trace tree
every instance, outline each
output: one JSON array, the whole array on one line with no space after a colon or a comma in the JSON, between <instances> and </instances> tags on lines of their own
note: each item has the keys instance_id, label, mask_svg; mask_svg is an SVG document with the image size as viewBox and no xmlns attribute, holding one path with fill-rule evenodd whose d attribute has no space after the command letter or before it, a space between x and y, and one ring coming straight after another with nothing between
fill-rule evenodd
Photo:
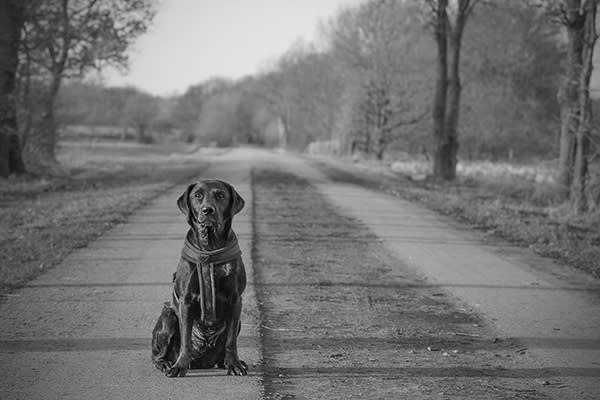
<instances>
[{"instance_id":1,"label":"tree","mask_svg":"<svg viewBox=\"0 0 600 400\"><path fill-rule=\"evenodd\" d=\"M49 0L41 1L37 0L25 25L25 34L21 49L27 73L36 74L33 78L39 87L40 108L30 111L35 124L27 135L23 156L27 168L31 173L59 175L65 173L55 159L55 149L57 130L54 107L57 95L64 79L83 76L92 69L100 69L107 65L125 68L128 62L127 49L138 36L145 32L155 13L154 0ZM25 104L32 105L31 99L25 99ZM32 95L30 91L25 91L28 96ZM32 76L26 76L25 79L30 80Z\"/></svg>"},{"instance_id":2,"label":"tree","mask_svg":"<svg viewBox=\"0 0 600 400\"><path fill-rule=\"evenodd\" d=\"M467 82L461 95L461 108L460 156L474 158L509 159L513 157L524 159L531 156L548 157L556 150L559 115L559 107L556 95L563 72L565 53L562 26L549 19L547 15L528 1L510 2L498 0L481 3L470 18L464 34L461 71L463 81Z\"/></svg>"},{"instance_id":3,"label":"tree","mask_svg":"<svg viewBox=\"0 0 600 400\"><path fill-rule=\"evenodd\" d=\"M280 147L293 147L303 151L309 140L304 129L304 122L298 113L299 109L298 104L302 96L298 92L301 85L299 75L301 69L299 65L304 57L314 50L302 41L296 41L278 61L273 69L264 74L258 79L260 88L258 92L268 105L272 111L277 117L281 125L281 134Z\"/></svg>"},{"instance_id":4,"label":"tree","mask_svg":"<svg viewBox=\"0 0 600 400\"><path fill-rule=\"evenodd\" d=\"M184 94L177 98L172 114L173 119L175 124L184 131L184 133L188 138L192 138L195 125L199 116L206 97L205 88L203 84L198 84L188 87Z\"/></svg>"},{"instance_id":5,"label":"tree","mask_svg":"<svg viewBox=\"0 0 600 400\"><path fill-rule=\"evenodd\" d=\"M419 38L420 29L414 20L418 10L410 3L384 0L371 0L356 8L343 10L329 25L327 34L333 55L339 59L346 74L346 86L356 86L347 89L345 98L350 102L339 107L344 115L353 119L342 124L348 127L351 134L351 148L361 147L368 153L374 154L380 160L392 140L394 131L400 126L409 124L415 120L414 114L415 110L411 103L409 93L414 82L410 80L412 66L406 61L412 57L411 50L416 45L422 44Z\"/></svg>"},{"instance_id":6,"label":"tree","mask_svg":"<svg viewBox=\"0 0 600 400\"><path fill-rule=\"evenodd\" d=\"M268 78L267 95L273 108L279 116L287 134L285 142L291 147L303 150L311 141L331 138L335 117L339 107L339 99L344 86L333 64L333 59L328 55L317 52L313 47L304 44L296 43L279 61L277 70L272 72Z\"/></svg>"},{"instance_id":7,"label":"tree","mask_svg":"<svg viewBox=\"0 0 600 400\"><path fill-rule=\"evenodd\" d=\"M256 94L257 91L254 78L245 78L237 84L240 95L234 113L236 142L257 145L265 145L265 138L263 133L266 126L264 120L265 115L263 111L268 107L264 100Z\"/></svg>"},{"instance_id":8,"label":"tree","mask_svg":"<svg viewBox=\"0 0 600 400\"><path fill-rule=\"evenodd\" d=\"M582 213L595 206L587 196L587 186L589 178L588 164L591 155L590 140L592 129L592 122L590 92L590 81L593 65L593 51L597 39L596 26L597 0L563 0L558 5L560 19L566 30L567 36L567 60L565 76L558 95L561 109L561 125L559 163L559 181L568 193L572 211L576 213Z\"/></svg>"},{"instance_id":9,"label":"tree","mask_svg":"<svg viewBox=\"0 0 600 400\"><path fill-rule=\"evenodd\" d=\"M193 137L198 120L203 106L206 99L212 95L226 90L231 87L232 83L229 79L214 77L206 81L188 87L184 94L177 99L172 113L172 117L175 125L184 131L185 135L190 139Z\"/></svg>"},{"instance_id":10,"label":"tree","mask_svg":"<svg viewBox=\"0 0 600 400\"><path fill-rule=\"evenodd\" d=\"M18 51L21 35L21 31L25 21L25 7L24 2L17 0L0 0L0 176L6 177L12 173L19 173L24 172L18 133L16 103L16 75L18 63Z\"/></svg>"},{"instance_id":11,"label":"tree","mask_svg":"<svg viewBox=\"0 0 600 400\"><path fill-rule=\"evenodd\" d=\"M238 125L236 121L236 112L238 108L240 99L240 92L232 89L227 89L229 90L216 92L206 99L200 112L195 129L196 136L206 142L214 143L221 147L228 146L235 144Z\"/></svg>"},{"instance_id":12,"label":"tree","mask_svg":"<svg viewBox=\"0 0 600 400\"><path fill-rule=\"evenodd\" d=\"M462 40L467 20L478 0L455 0L451 5L448 0L427 0L433 15L434 36L437 46L437 76L433 106L433 133L435 150L433 172L436 177L447 180L453 180L456 176L456 168L459 143L458 138L458 127L461 93L462 88L460 78L460 60Z\"/></svg>"},{"instance_id":13,"label":"tree","mask_svg":"<svg viewBox=\"0 0 600 400\"><path fill-rule=\"evenodd\" d=\"M102 125L106 126L115 125L122 120L122 116L126 99L132 95L134 91L127 88L107 88L101 85L94 83L76 81L74 82L65 82L61 87L55 103L55 117L58 125Z\"/></svg>"},{"instance_id":14,"label":"tree","mask_svg":"<svg viewBox=\"0 0 600 400\"><path fill-rule=\"evenodd\" d=\"M150 95L134 89L132 89L131 93L126 99L122 114L125 124L133 126L135 129L137 134L137 138L140 143L151 143L153 140L151 136L148 136L148 129L158 115L159 109L157 99Z\"/></svg>"}]
</instances>

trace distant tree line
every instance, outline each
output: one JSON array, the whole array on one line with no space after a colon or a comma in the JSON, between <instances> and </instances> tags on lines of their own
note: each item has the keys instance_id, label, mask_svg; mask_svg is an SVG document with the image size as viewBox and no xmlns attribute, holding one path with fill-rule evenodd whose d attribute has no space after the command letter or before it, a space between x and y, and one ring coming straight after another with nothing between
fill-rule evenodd
<instances>
[{"instance_id":1,"label":"distant tree line","mask_svg":"<svg viewBox=\"0 0 600 400\"><path fill-rule=\"evenodd\" d=\"M261 146L275 146L279 144L278 127L278 118L275 112L271 111L267 99L258 94L258 89L254 80L250 78L236 82L222 78L214 78L188 88L182 95L166 97L155 96L134 87L107 87L99 83L85 82L69 82L64 85L58 95L56 105L56 120L60 126L101 127L110 128L115 132L133 129L136 141L148 143L157 139L204 143L219 146L230 146L238 144L251 144Z\"/></svg>"},{"instance_id":2,"label":"distant tree line","mask_svg":"<svg viewBox=\"0 0 600 400\"><path fill-rule=\"evenodd\" d=\"M56 120L60 127L72 126L91 127L98 126L108 128L114 131L117 136L121 132L127 132L131 129L135 134L135 139L143 144L153 142L152 131L159 127L169 132L172 128L168 121L164 121L162 117L168 110L170 103L168 99L162 99L142 91L134 87L106 87L100 84L76 82L69 82L64 84L56 99Z\"/></svg>"},{"instance_id":3,"label":"distant tree line","mask_svg":"<svg viewBox=\"0 0 600 400\"><path fill-rule=\"evenodd\" d=\"M107 63L125 65L124 50L131 41L145 30L154 10L151 1L50 0L31 11L16 14L12 21L23 21L16 88L21 136L36 158L45 159L56 140L54 135L56 124L111 125L134 128L140 141L151 141L148 132L176 135L185 140L226 146L244 143L265 146L284 146L300 150L317 141L330 141L338 152L382 159L399 151L423 155L432 161L434 175L441 179L455 179L457 159L558 159L561 185L575 212L593 209L598 201L589 191L590 164L598 153L598 135L593 125L592 113L595 104L589 90L596 33L596 11L598 0L415 0L409 1L367 0L356 6L341 9L336 15L320 24L318 40L313 43L299 41L262 73L235 81L217 77L190 87L181 96L155 97L133 88L105 88L99 85L77 83L70 79ZM105 36L106 26L123 26L122 36ZM17 1L1 0L3 6L18 10ZM44 95L27 95L38 91Z\"/></svg>"}]
</instances>

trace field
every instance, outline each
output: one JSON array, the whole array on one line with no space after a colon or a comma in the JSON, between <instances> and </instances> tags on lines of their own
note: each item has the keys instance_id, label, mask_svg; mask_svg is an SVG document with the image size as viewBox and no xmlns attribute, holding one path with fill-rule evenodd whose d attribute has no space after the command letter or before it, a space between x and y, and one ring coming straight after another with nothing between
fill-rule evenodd
<instances>
[{"instance_id":1,"label":"field","mask_svg":"<svg viewBox=\"0 0 600 400\"><path fill-rule=\"evenodd\" d=\"M58 160L71 171L68 178L43 178L23 177L4 179L0 182L0 294L6 293L61 261L72 249L86 246L88 242L124 218L131 212L167 189L200 173L204 165L200 153L195 148L180 144L158 146L110 142L63 142L58 148Z\"/></svg>"}]
</instances>

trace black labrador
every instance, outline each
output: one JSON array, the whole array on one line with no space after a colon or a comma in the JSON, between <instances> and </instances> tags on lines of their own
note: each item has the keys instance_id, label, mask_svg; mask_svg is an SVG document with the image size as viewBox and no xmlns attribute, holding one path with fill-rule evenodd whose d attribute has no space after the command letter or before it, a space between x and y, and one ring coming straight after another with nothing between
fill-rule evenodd
<instances>
[{"instance_id":1,"label":"black labrador","mask_svg":"<svg viewBox=\"0 0 600 400\"><path fill-rule=\"evenodd\" d=\"M184 377L188 368L226 368L228 375L246 375L248 366L238 358L237 339L241 328L240 317L242 306L242 294L246 285L246 274L236 236L232 229L232 217L241 211L245 202L231 185L219 180L205 180L190 185L177 201L178 208L186 215L189 226L181 256L173 281L172 303L166 303L152 333L152 362L169 377Z\"/></svg>"}]
</instances>

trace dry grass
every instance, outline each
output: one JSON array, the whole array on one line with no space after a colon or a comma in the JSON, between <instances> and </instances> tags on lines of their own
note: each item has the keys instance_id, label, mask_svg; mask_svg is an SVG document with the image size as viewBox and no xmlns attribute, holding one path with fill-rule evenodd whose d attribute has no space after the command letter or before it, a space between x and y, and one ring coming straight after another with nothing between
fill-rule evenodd
<instances>
[{"instance_id":1,"label":"dry grass","mask_svg":"<svg viewBox=\"0 0 600 400\"><path fill-rule=\"evenodd\" d=\"M124 146L112 143L66 143L59 148L58 159L72 172L68 178L46 178L24 177L5 179L0 184L0 294L20 285L61 261L72 249L86 246L88 242L115 224L121 221L131 212L174 185L199 174L204 165L189 149L181 146L158 146L130 145Z\"/></svg>"}]
</instances>

